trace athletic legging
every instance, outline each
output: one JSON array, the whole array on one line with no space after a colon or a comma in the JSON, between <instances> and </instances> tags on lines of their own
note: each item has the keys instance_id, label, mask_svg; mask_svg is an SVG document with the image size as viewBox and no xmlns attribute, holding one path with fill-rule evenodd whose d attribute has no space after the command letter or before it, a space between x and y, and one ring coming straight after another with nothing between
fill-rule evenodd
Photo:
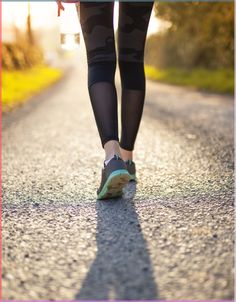
<instances>
[{"instance_id":1,"label":"athletic legging","mask_svg":"<svg viewBox=\"0 0 236 302\"><path fill-rule=\"evenodd\" d=\"M118 48L118 60L120 72L122 89L121 104L121 138L119 142L118 130L117 95L114 80L116 65L116 53L114 32L113 25L113 14L114 2L84 2L80 1L80 20L86 48L88 67L88 84L89 94L97 126L101 140L102 146L110 140L114 140L118 141L123 149L133 151L142 115L145 95L144 51L145 44L148 25L153 5L153 2L119 2Z\"/></svg>"}]
</instances>

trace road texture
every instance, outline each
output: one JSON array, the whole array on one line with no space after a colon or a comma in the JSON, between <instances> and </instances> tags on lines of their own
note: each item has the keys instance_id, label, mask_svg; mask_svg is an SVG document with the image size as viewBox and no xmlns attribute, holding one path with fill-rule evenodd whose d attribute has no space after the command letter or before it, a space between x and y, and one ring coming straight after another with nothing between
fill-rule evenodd
<instances>
[{"instance_id":1,"label":"road texture","mask_svg":"<svg viewBox=\"0 0 236 302\"><path fill-rule=\"evenodd\" d=\"M136 144L135 160L137 167L138 182L126 186L123 198L111 201L96 201L96 190L100 181L103 154L86 88L86 66L77 58L68 76L58 85L7 116L3 120L3 299L10 300L168 300L233 299L233 98L205 93L148 81L145 108Z\"/></svg>"}]
</instances>

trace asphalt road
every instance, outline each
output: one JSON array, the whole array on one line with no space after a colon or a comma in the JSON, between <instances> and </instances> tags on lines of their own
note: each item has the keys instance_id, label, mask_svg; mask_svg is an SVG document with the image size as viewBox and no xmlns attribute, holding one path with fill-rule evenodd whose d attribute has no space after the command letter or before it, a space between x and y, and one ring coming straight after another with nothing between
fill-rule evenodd
<instances>
[{"instance_id":1,"label":"asphalt road","mask_svg":"<svg viewBox=\"0 0 236 302\"><path fill-rule=\"evenodd\" d=\"M233 299L233 107L233 99L229 97L204 93L177 87L147 82L147 92L144 113L137 140L135 158L138 182L127 186L123 198L114 201L96 201L96 190L100 181L103 154L87 92L85 64L77 63L62 82L9 115L3 117L3 168L3 300L146 300L194 300Z\"/></svg>"}]
</instances>

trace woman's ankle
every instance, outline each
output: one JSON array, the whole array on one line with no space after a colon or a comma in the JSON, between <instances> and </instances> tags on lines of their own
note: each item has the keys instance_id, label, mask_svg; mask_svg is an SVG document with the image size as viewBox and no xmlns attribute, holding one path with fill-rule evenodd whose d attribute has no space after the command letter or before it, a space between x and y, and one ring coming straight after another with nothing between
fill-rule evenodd
<instances>
[{"instance_id":1,"label":"woman's ankle","mask_svg":"<svg viewBox=\"0 0 236 302\"><path fill-rule=\"evenodd\" d=\"M120 147L119 146L119 142L115 140L111 140L109 141L104 144L105 156L105 160L111 159L115 154L120 156L121 157Z\"/></svg>"},{"instance_id":2,"label":"woman's ankle","mask_svg":"<svg viewBox=\"0 0 236 302\"><path fill-rule=\"evenodd\" d=\"M126 150L120 147L121 158L125 161L128 160L133 160L133 151Z\"/></svg>"}]
</instances>

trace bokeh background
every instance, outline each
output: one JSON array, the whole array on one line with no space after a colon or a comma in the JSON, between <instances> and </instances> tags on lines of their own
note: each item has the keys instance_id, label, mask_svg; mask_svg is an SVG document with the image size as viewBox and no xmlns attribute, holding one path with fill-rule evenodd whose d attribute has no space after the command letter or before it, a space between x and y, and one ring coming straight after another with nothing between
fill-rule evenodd
<instances>
[{"instance_id":1,"label":"bokeh background","mask_svg":"<svg viewBox=\"0 0 236 302\"><path fill-rule=\"evenodd\" d=\"M146 68L146 74L149 79L177 85L183 85L214 92L233 94L234 88L234 2L156 2L152 14L149 26L145 58ZM60 42L60 33L63 31L61 17L57 17L57 7L56 2L21 2L2 2L2 35L3 43L2 47L3 83L3 112L9 111L19 104L23 103L33 95L59 80L63 75L64 67L69 57L80 54L81 60L86 61L84 44L82 34L80 49L72 50L73 46L68 45L67 49L62 49ZM114 28L117 29L118 19L118 2L116 2L114 12ZM86 64L82 65L86 70Z\"/></svg>"},{"instance_id":2,"label":"bokeh background","mask_svg":"<svg viewBox=\"0 0 236 302\"><path fill-rule=\"evenodd\" d=\"M2 236L2 284L4 301L37 301L110 300L125 301L129 300L156 301L233 301L234 293L234 122L234 6L233 2L156 2L149 25L145 57L147 84L144 112L134 151L138 182L129 184L124 190L124 196L118 200L96 201L96 191L100 183L104 156L89 98L86 82L87 71L85 47L82 35L80 46L75 43L79 28L76 8L67 19L77 31L72 35L65 35L62 16L57 18L57 6L55 2L10 2L6 1L2 3L3 12L2 79L3 83L2 154L3 229ZM119 103L121 99L121 87L117 68L116 86ZM116 1L114 22L117 29L118 13L118 3Z\"/></svg>"}]
</instances>

